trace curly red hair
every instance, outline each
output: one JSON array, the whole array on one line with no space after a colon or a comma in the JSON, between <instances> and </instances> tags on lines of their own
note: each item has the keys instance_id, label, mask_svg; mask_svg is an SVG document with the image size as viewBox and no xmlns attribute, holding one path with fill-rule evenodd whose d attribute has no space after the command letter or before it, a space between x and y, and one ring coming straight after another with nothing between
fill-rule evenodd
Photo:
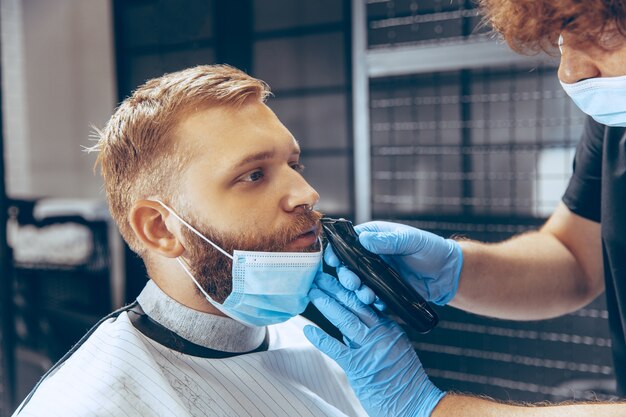
<instances>
[{"instance_id":1,"label":"curly red hair","mask_svg":"<svg viewBox=\"0 0 626 417\"><path fill-rule=\"evenodd\" d=\"M626 38L626 0L477 0L485 15L485 22L491 24L494 30L502 35L511 48L519 52L526 53L538 52L542 50L550 53L554 51L560 34L564 29L576 37L579 45L588 44L604 47L607 34L614 34Z\"/></svg>"}]
</instances>

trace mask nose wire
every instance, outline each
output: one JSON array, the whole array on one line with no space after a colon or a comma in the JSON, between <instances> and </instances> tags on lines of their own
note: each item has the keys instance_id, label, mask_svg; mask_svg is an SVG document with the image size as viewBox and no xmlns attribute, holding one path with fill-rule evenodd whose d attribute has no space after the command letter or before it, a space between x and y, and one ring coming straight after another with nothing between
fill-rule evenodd
<instances>
[{"instance_id":1,"label":"mask nose wire","mask_svg":"<svg viewBox=\"0 0 626 417\"><path fill-rule=\"evenodd\" d=\"M173 210L165 204L159 200L154 200L162 206L171 214L198 236L226 256L232 260L234 259L233 256L211 241L203 235L192 226L184 220Z\"/></svg>"}]
</instances>

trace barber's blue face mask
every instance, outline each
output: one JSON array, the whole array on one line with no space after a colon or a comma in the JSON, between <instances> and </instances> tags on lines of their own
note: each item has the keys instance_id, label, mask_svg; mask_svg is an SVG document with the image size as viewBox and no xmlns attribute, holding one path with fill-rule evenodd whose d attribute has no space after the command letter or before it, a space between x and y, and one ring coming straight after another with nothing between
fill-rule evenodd
<instances>
[{"instance_id":1,"label":"barber's blue face mask","mask_svg":"<svg viewBox=\"0 0 626 417\"><path fill-rule=\"evenodd\" d=\"M613 126L626 127L626 76L618 77L593 78L570 84L560 82L565 91L579 108L598 122L607 126Z\"/></svg>"},{"instance_id":2,"label":"barber's blue face mask","mask_svg":"<svg viewBox=\"0 0 626 417\"><path fill-rule=\"evenodd\" d=\"M565 91L579 108L585 113L598 122L607 126L622 127L626 127L626 76L618 77L605 77L588 79L571 84L560 82ZM557 43L562 53L563 37L561 35Z\"/></svg>"},{"instance_id":3,"label":"barber's blue face mask","mask_svg":"<svg viewBox=\"0 0 626 417\"><path fill-rule=\"evenodd\" d=\"M303 312L309 302L308 294L316 274L322 267L322 250L314 253L284 252L263 252L234 250L232 256L199 232L165 204L157 201L184 225L197 235L233 261L232 270L232 291L222 304L214 300L199 284L183 260L179 257L177 261L210 303L224 314L244 324L251 326L265 326L283 322Z\"/></svg>"}]
</instances>

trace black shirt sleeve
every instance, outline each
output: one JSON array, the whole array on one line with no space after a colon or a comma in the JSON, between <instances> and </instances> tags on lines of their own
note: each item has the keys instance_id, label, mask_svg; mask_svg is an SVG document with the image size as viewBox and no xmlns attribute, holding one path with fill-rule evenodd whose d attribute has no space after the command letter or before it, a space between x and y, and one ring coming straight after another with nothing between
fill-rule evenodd
<instances>
[{"instance_id":1,"label":"black shirt sleeve","mask_svg":"<svg viewBox=\"0 0 626 417\"><path fill-rule=\"evenodd\" d=\"M605 131L605 126L588 117L585 123L582 139L577 147L573 165L573 173L562 200L573 213L590 220L600 223L601 213L601 187L603 146Z\"/></svg>"}]
</instances>

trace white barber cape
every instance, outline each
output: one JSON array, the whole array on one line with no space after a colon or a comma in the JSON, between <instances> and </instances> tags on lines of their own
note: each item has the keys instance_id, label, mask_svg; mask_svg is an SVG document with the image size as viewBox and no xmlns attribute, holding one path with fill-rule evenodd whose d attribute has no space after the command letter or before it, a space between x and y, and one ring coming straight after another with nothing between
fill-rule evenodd
<instances>
[{"instance_id":1,"label":"white barber cape","mask_svg":"<svg viewBox=\"0 0 626 417\"><path fill-rule=\"evenodd\" d=\"M151 280L138 299L140 315L131 309L102 322L71 356L42 381L32 396L15 415L25 416L238 416L286 416L366 416L340 368L311 345L302 333L302 327L310 322L299 316L284 323L263 328L246 327L230 319L198 312L180 305L159 290ZM248 353L241 353L242 346Z\"/></svg>"}]
</instances>

